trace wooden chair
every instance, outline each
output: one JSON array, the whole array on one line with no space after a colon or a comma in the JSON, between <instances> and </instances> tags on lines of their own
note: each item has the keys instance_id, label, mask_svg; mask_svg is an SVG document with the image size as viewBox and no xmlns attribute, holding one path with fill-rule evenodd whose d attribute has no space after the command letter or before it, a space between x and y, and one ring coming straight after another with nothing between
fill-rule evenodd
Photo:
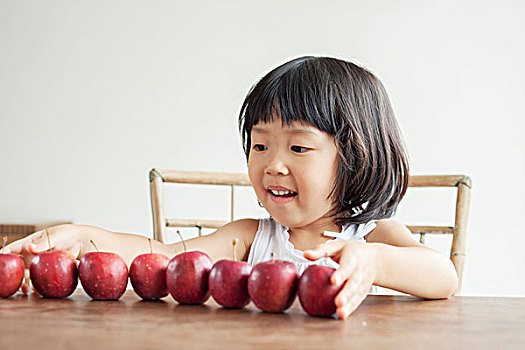
<instances>
[{"instance_id":1,"label":"wooden chair","mask_svg":"<svg viewBox=\"0 0 525 350\"><path fill-rule=\"evenodd\" d=\"M229 221L222 221L199 219L182 219L166 218L164 214L163 183L196 184L227 186L231 188L231 194L230 205L231 209L230 221L235 219L235 187L240 186L252 186L247 174L231 173L186 171L152 169L149 173L150 182L151 204L152 205L154 238L162 242L166 242L166 227L196 227L199 231L199 237L202 233L202 228L219 228ZM457 187L454 226L407 226L412 233L420 236L420 242L424 244L426 235L443 234L452 234L450 257L455 267L459 279L458 288L455 295L459 295L462 283L462 276L466 252L465 246L466 240L466 230L472 184L471 179L465 175L427 175L423 176L410 176L409 187Z\"/></svg>"}]
</instances>

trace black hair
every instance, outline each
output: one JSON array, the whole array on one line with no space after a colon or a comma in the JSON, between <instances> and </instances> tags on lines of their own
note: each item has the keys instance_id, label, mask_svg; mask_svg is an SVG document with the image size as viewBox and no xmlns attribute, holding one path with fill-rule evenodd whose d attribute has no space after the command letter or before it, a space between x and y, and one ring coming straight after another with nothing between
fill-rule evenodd
<instances>
[{"instance_id":1,"label":"black hair","mask_svg":"<svg viewBox=\"0 0 525 350\"><path fill-rule=\"evenodd\" d=\"M353 63L334 58L308 56L291 60L268 73L251 88L242 106L239 117L239 128L246 157L249 158L251 146L251 130L254 125L271 121L276 117L280 118L283 125L297 122L310 125L335 137L339 161L337 177L329 196L333 205L333 211L329 214L334 217L337 224L363 223L393 216L399 202L406 193L409 177L408 157L397 121L384 86L371 72Z\"/></svg>"}]
</instances>

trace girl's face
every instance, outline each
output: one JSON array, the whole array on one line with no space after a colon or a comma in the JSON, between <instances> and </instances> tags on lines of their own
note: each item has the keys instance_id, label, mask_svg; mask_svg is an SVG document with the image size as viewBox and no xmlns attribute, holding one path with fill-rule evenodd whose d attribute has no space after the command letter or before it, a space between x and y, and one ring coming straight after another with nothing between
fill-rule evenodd
<instances>
[{"instance_id":1,"label":"girl's face","mask_svg":"<svg viewBox=\"0 0 525 350\"><path fill-rule=\"evenodd\" d=\"M333 219L325 216L332 208L331 202L328 197L336 179L338 160L338 154L334 137L314 127L295 122L290 125L283 125L280 118L273 118L272 122L255 124L251 133L251 148L248 161L249 175L257 196L262 204L274 219L281 224L290 228L300 228L320 231L329 230L336 231L339 227L334 224Z\"/></svg>"}]
</instances>

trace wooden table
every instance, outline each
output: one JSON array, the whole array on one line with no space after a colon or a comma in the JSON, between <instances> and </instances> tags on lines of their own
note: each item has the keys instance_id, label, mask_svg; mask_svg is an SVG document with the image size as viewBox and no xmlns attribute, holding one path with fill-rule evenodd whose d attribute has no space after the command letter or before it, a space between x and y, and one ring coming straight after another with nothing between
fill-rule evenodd
<instances>
[{"instance_id":1,"label":"wooden table","mask_svg":"<svg viewBox=\"0 0 525 350\"><path fill-rule=\"evenodd\" d=\"M303 312L298 301L284 314L259 313L251 303L245 310L229 310L221 308L211 299L203 306L177 305L170 296L159 302L142 301L130 290L118 301L93 301L79 288L70 298L56 300L42 299L36 295L24 296L19 294L7 299L0 299L0 349L74 349L78 348L101 349L241 348L305 348L328 349L337 348L396 349L525 349L525 298L454 297L448 300L424 300L407 296L369 296L348 320L341 320L310 317Z\"/></svg>"}]
</instances>

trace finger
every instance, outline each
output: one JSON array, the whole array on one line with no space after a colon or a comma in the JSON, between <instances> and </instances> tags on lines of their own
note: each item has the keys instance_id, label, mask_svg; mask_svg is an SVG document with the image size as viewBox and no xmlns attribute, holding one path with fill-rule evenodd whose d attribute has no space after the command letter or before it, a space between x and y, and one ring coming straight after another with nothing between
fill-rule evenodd
<instances>
[{"instance_id":1,"label":"finger","mask_svg":"<svg viewBox=\"0 0 525 350\"><path fill-rule=\"evenodd\" d=\"M23 238L13 242L7 245L2 251L3 253L20 254L22 253L22 251L27 244L32 241L32 239L40 232L36 232Z\"/></svg>"},{"instance_id":2,"label":"finger","mask_svg":"<svg viewBox=\"0 0 525 350\"><path fill-rule=\"evenodd\" d=\"M362 293L358 294L355 294L346 305L342 307L337 309L336 313L341 319L345 319L351 315L361 304L366 297L367 293Z\"/></svg>"},{"instance_id":3,"label":"finger","mask_svg":"<svg viewBox=\"0 0 525 350\"><path fill-rule=\"evenodd\" d=\"M26 249L32 254L36 254L45 251L54 249L56 247L56 243L54 239L53 240L53 235L50 234L48 230L43 230L45 231L41 231L41 234L33 239L26 245Z\"/></svg>"},{"instance_id":4,"label":"finger","mask_svg":"<svg viewBox=\"0 0 525 350\"><path fill-rule=\"evenodd\" d=\"M348 279L355 270L357 265L357 262L354 254L352 254L348 251L343 251L340 257L339 262L339 268L332 273L330 280L332 284L337 286L341 285L344 281Z\"/></svg>"},{"instance_id":5,"label":"finger","mask_svg":"<svg viewBox=\"0 0 525 350\"><path fill-rule=\"evenodd\" d=\"M356 293L354 292L350 298L349 297L348 302L341 306L337 308L336 312L339 317L343 319L347 318L350 314L354 312L364 299L366 297L366 293Z\"/></svg>"},{"instance_id":6,"label":"finger","mask_svg":"<svg viewBox=\"0 0 525 350\"><path fill-rule=\"evenodd\" d=\"M27 295L29 291L30 279L30 272L28 268L24 269L24 277L23 282L21 286L21 292L25 295Z\"/></svg>"},{"instance_id":7,"label":"finger","mask_svg":"<svg viewBox=\"0 0 525 350\"><path fill-rule=\"evenodd\" d=\"M33 242L34 241L41 238L45 233L45 231L38 231L36 232L31 234L23 238L11 243L4 248L3 252L7 253L16 254L21 254L25 252L23 251L27 251L27 246Z\"/></svg>"},{"instance_id":8,"label":"finger","mask_svg":"<svg viewBox=\"0 0 525 350\"><path fill-rule=\"evenodd\" d=\"M29 287L26 283L22 283L20 291L25 295L27 295L29 291Z\"/></svg>"},{"instance_id":9,"label":"finger","mask_svg":"<svg viewBox=\"0 0 525 350\"><path fill-rule=\"evenodd\" d=\"M310 260L315 260L319 259L323 257L334 256L338 254L342 249L346 243L343 241L332 241L334 242L329 242L318 245L315 249L309 250L304 251L304 257Z\"/></svg>"},{"instance_id":10,"label":"finger","mask_svg":"<svg viewBox=\"0 0 525 350\"><path fill-rule=\"evenodd\" d=\"M350 315L350 310L349 306L344 305L346 306L345 307L339 308L337 308L336 313L339 318L344 320L345 319Z\"/></svg>"},{"instance_id":11,"label":"finger","mask_svg":"<svg viewBox=\"0 0 525 350\"><path fill-rule=\"evenodd\" d=\"M345 319L349 317L352 312L351 307L350 305L345 305L345 307L337 309L336 313L339 317L339 318L344 320Z\"/></svg>"},{"instance_id":12,"label":"finger","mask_svg":"<svg viewBox=\"0 0 525 350\"><path fill-rule=\"evenodd\" d=\"M1 253L8 254L20 254L21 249L23 245L22 245L21 241L23 240L20 240L13 242L4 247L1 251Z\"/></svg>"},{"instance_id":13,"label":"finger","mask_svg":"<svg viewBox=\"0 0 525 350\"><path fill-rule=\"evenodd\" d=\"M7 246L4 251L5 253L16 254L22 258L25 268L28 268L34 256L28 249L28 245L30 245L33 239L35 239L41 236L42 232L37 232L22 239L16 241Z\"/></svg>"},{"instance_id":14,"label":"finger","mask_svg":"<svg viewBox=\"0 0 525 350\"><path fill-rule=\"evenodd\" d=\"M67 249L64 250L69 253L74 259L78 259L80 254L80 242L76 241L74 245Z\"/></svg>"},{"instance_id":15,"label":"finger","mask_svg":"<svg viewBox=\"0 0 525 350\"><path fill-rule=\"evenodd\" d=\"M342 288L339 292L334 299L335 305L339 308L343 307L348 304L357 292L362 281L354 271L354 273L349 276L345 278L345 282Z\"/></svg>"},{"instance_id":16,"label":"finger","mask_svg":"<svg viewBox=\"0 0 525 350\"><path fill-rule=\"evenodd\" d=\"M348 317L352 313L355 311L367 296L369 291L372 284L364 275L359 274L359 275L352 279L352 283L350 283L349 290L346 290L345 293L349 293L350 297L347 303L338 308L337 313L344 318Z\"/></svg>"},{"instance_id":17,"label":"finger","mask_svg":"<svg viewBox=\"0 0 525 350\"><path fill-rule=\"evenodd\" d=\"M30 289L31 291L32 289L32 293L38 295L40 295L38 291L35 288L30 278L30 270L26 268L25 273L23 287L23 288L22 292L27 295ZM24 291L25 289L25 293Z\"/></svg>"}]
</instances>

